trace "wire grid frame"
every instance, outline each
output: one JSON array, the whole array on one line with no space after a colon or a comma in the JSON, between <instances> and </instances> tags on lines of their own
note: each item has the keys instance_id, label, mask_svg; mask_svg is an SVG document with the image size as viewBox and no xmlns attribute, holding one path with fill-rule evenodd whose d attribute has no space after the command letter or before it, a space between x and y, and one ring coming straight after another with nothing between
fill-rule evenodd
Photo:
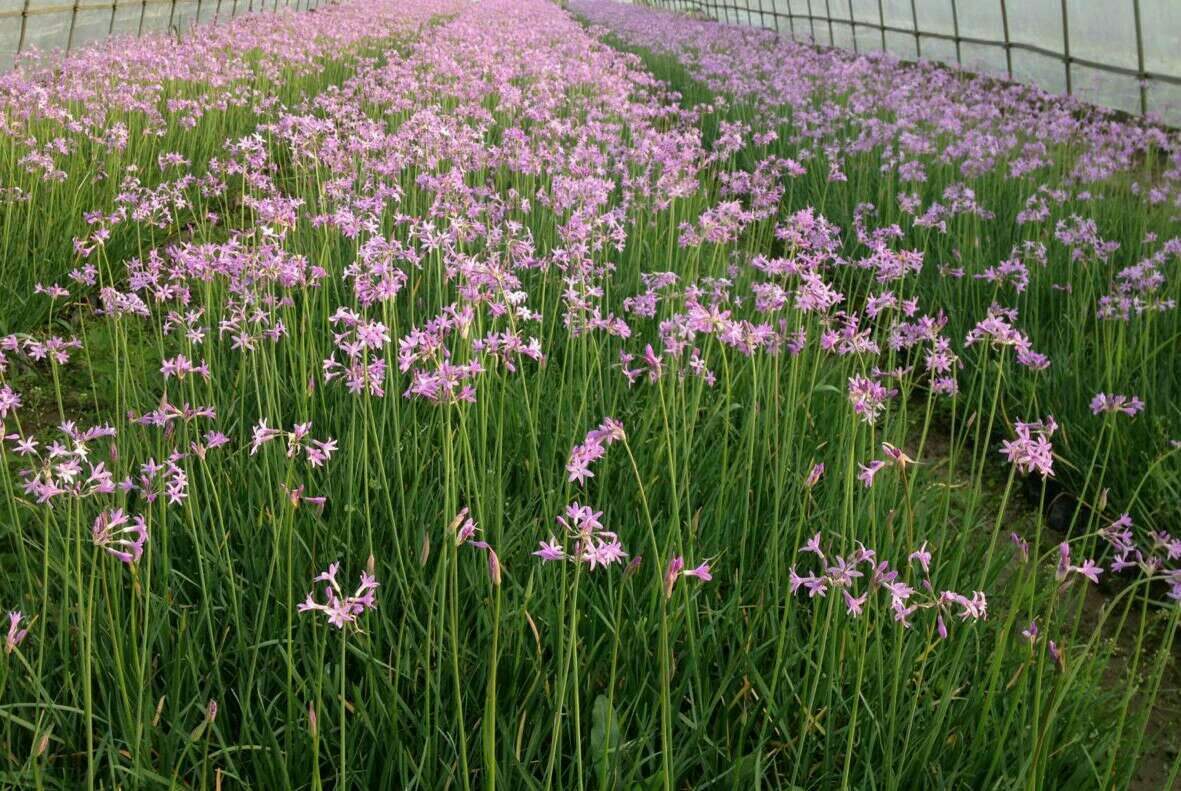
<instances>
[{"instance_id":1,"label":"wire grid frame","mask_svg":"<svg viewBox=\"0 0 1181 791\"><path fill-rule=\"evenodd\" d=\"M145 33L171 31L178 35L190 25L222 21L246 14L277 11L284 8L303 11L339 0L132 0L82 1L42 4L43 0L10 0L0 4L0 34L0 64L0 70L14 62L16 57L36 44L39 31L48 29L57 40L50 49L68 50L118 34L141 36ZM85 30L79 26L80 19L85 19Z\"/></svg>"},{"instance_id":2,"label":"wire grid frame","mask_svg":"<svg viewBox=\"0 0 1181 791\"><path fill-rule=\"evenodd\" d=\"M836 28L848 28L854 53L865 49L858 44L857 29L880 34L880 51L889 51L887 33L913 37L916 56L923 57L923 39L954 43L954 58L935 58L964 66L963 44L1003 49L1005 64L1003 70L1009 80L1014 80L1013 52L1018 50L1059 61L1062 65L1066 95L1076 95L1079 89L1072 73L1074 65L1100 72L1134 78L1137 84L1139 113L1146 116L1149 111L1149 86L1153 83L1170 86L1181 86L1181 75L1146 68L1144 22L1140 0L1125 0L1134 26L1137 67L1132 68L1072 54L1070 39L1071 16L1067 0L1038 0L1061 7L1062 50L1011 39L1010 30L1010 6L1029 3L1034 0L946 0L951 18L951 32L920 28L917 0L909 0L911 27L887 24L882 0L876 1L877 15L859 19L854 13L854 0L796 0L795 5L806 5L807 13L795 12L789 2L787 11L780 10L774 0L731 0L727 2L712 0L637 0L646 5L684 12L694 12L726 23L756 25L796 39L818 40L817 31L827 28L828 40L836 44ZM964 3L982 5L988 2L998 2L1003 39L964 35L960 28L960 6ZM833 15L834 8L847 13L845 17ZM1173 37L1181 43L1180 28Z\"/></svg>"}]
</instances>

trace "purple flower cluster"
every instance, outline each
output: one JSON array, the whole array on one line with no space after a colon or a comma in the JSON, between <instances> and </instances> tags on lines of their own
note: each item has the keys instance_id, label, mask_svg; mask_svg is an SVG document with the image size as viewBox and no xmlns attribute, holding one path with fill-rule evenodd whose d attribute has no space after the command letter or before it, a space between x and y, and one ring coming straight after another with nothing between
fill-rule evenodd
<instances>
[{"instance_id":1,"label":"purple flower cluster","mask_svg":"<svg viewBox=\"0 0 1181 791\"><path fill-rule=\"evenodd\" d=\"M276 439L285 438L287 443L286 457L290 459L296 458L302 452L310 466L314 468L323 466L337 450L337 444L334 439L318 440L310 437L311 421L294 425L290 432L268 427L264 418L254 427L250 453L254 456L261 447Z\"/></svg>"},{"instance_id":2,"label":"purple flower cluster","mask_svg":"<svg viewBox=\"0 0 1181 791\"><path fill-rule=\"evenodd\" d=\"M600 521L603 513L573 501L566 509L564 514L556 518L572 548L568 550L565 543L551 536L547 541L540 542L540 548L532 554L545 562L568 560L585 564L591 572L598 567L605 567L624 560L627 556L617 534L606 529Z\"/></svg>"},{"instance_id":3,"label":"purple flower cluster","mask_svg":"<svg viewBox=\"0 0 1181 791\"><path fill-rule=\"evenodd\" d=\"M935 628L942 639L949 635L944 616L956 615L963 621L984 619L987 615L987 602L984 592L977 591L970 597L948 590L936 593L930 578L932 554L925 543L909 555L907 564L917 564L923 576L919 590L902 580L899 570L891 568L887 560L878 561L876 552L858 542L857 547L848 557L836 556L830 560L823 551L821 534L817 533L803 545L798 553L815 555L821 565L820 574L799 575L794 565L789 571L792 594L806 591L809 598L826 597L830 591L840 591L848 614L855 618L861 616L872 597L880 591L888 595L894 620L906 629L912 626L912 617L925 610L935 610ZM859 596L855 590L861 579L867 580Z\"/></svg>"},{"instance_id":4,"label":"purple flower cluster","mask_svg":"<svg viewBox=\"0 0 1181 791\"><path fill-rule=\"evenodd\" d=\"M142 557L144 545L148 542L148 529L142 516L131 517L121 509L101 512L95 519L92 528L92 539L95 545L129 566L133 565Z\"/></svg>"},{"instance_id":5,"label":"purple flower cluster","mask_svg":"<svg viewBox=\"0 0 1181 791\"><path fill-rule=\"evenodd\" d=\"M1094 396L1090 404L1092 414L1096 415L1120 412L1133 417L1145 408L1145 404L1138 396L1110 395L1100 392Z\"/></svg>"},{"instance_id":6,"label":"purple flower cluster","mask_svg":"<svg viewBox=\"0 0 1181 791\"><path fill-rule=\"evenodd\" d=\"M356 625L359 617L367 611L377 607L375 592L380 585L374 576L372 570L361 573L357 589L350 595L345 595L338 582L339 563L333 562L327 570L314 578L313 583L324 582L322 601L317 601L314 589L308 593L306 600L298 605L298 612L323 612L329 623L339 629L351 624Z\"/></svg>"},{"instance_id":7,"label":"purple flower cluster","mask_svg":"<svg viewBox=\"0 0 1181 791\"><path fill-rule=\"evenodd\" d=\"M604 457L608 446L626 438L623 426L618 420L608 417L596 428L588 432L583 442L573 448L566 466L569 482L577 482L584 485L587 479L595 475L590 470L590 465Z\"/></svg>"},{"instance_id":8,"label":"purple flower cluster","mask_svg":"<svg viewBox=\"0 0 1181 791\"><path fill-rule=\"evenodd\" d=\"M1057 429L1057 424L1051 416L1042 421L1028 423L1016 421L1016 439L1003 441L1001 452L1022 474L1038 473L1044 478L1053 476L1053 448L1049 439Z\"/></svg>"}]
</instances>

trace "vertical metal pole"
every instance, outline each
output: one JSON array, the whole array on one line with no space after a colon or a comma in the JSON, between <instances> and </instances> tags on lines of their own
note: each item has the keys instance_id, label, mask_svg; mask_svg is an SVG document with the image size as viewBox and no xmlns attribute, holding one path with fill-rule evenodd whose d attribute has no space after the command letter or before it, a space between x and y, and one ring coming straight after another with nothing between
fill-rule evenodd
<instances>
[{"instance_id":1,"label":"vertical metal pole","mask_svg":"<svg viewBox=\"0 0 1181 791\"><path fill-rule=\"evenodd\" d=\"M112 7L108 30L108 37L112 36L114 32L114 25L118 6L119 0L112 0Z\"/></svg>"},{"instance_id":2,"label":"vertical metal pole","mask_svg":"<svg viewBox=\"0 0 1181 791\"><path fill-rule=\"evenodd\" d=\"M854 53L859 53L859 50L857 40L857 27L853 10L852 0L848 0L849 22Z\"/></svg>"},{"instance_id":3,"label":"vertical metal pole","mask_svg":"<svg viewBox=\"0 0 1181 791\"><path fill-rule=\"evenodd\" d=\"M1003 27L1006 62L1008 79L1013 80L1012 50L1009 25L1007 11L1006 0L1000 0L1000 7Z\"/></svg>"},{"instance_id":4,"label":"vertical metal pole","mask_svg":"<svg viewBox=\"0 0 1181 791\"><path fill-rule=\"evenodd\" d=\"M830 46L835 46L835 39L833 23L830 0L825 0L826 15L829 33L830 35Z\"/></svg>"},{"instance_id":5,"label":"vertical metal pole","mask_svg":"<svg viewBox=\"0 0 1181 791\"><path fill-rule=\"evenodd\" d=\"M1148 110L1147 99L1147 79L1145 61L1140 0L1133 0L1133 5L1135 24L1138 69L1139 73L1138 80L1141 115L1146 115Z\"/></svg>"},{"instance_id":6,"label":"vertical metal pole","mask_svg":"<svg viewBox=\"0 0 1181 791\"><path fill-rule=\"evenodd\" d=\"M813 44L817 43L815 24L815 17L812 5L812 0L807 0L808 14L810 28L811 32L812 42Z\"/></svg>"},{"instance_id":7,"label":"vertical metal pole","mask_svg":"<svg viewBox=\"0 0 1181 791\"><path fill-rule=\"evenodd\" d=\"M147 0L141 0L141 14L137 31L137 36L142 36L146 11Z\"/></svg>"},{"instance_id":8,"label":"vertical metal pole","mask_svg":"<svg viewBox=\"0 0 1181 791\"><path fill-rule=\"evenodd\" d=\"M175 15L176 4L177 0L171 0L170 7L170 15L169 17L168 28L170 32L173 28L173 23Z\"/></svg>"},{"instance_id":9,"label":"vertical metal pole","mask_svg":"<svg viewBox=\"0 0 1181 791\"><path fill-rule=\"evenodd\" d=\"M21 23L16 52L18 55L23 51L26 40L28 11L31 0L24 0L21 15Z\"/></svg>"},{"instance_id":10,"label":"vertical metal pole","mask_svg":"<svg viewBox=\"0 0 1181 791\"><path fill-rule=\"evenodd\" d=\"M886 28L884 16L883 0L878 0L877 4L879 12L879 30L881 38L881 47L883 52L888 52L886 37Z\"/></svg>"},{"instance_id":11,"label":"vertical metal pole","mask_svg":"<svg viewBox=\"0 0 1181 791\"><path fill-rule=\"evenodd\" d=\"M1067 95L1073 95L1072 86L1071 61L1068 26L1068 17L1067 0L1061 0L1061 9L1063 32L1064 55L1063 60L1065 69L1066 91Z\"/></svg>"},{"instance_id":12,"label":"vertical metal pole","mask_svg":"<svg viewBox=\"0 0 1181 791\"><path fill-rule=\"evenodd\" d=\"M916 58L922 58L921 43L921 39L919 29L916 4L916 0L911 0L912 21L914 32L916 51Z\"/></svg>"},{"instance_id":13,"label":"vertical metal pole","mask_svg":"<svg viewBox=\"0 0 1181 791\"><path fill-rule=\"evenodd\" d=\"M792 5L792 0L786 0L788 13L789 28L792 40L796 40L796 35L794 23L794 9Z\"/></svg>"},{"instance_id":14,"label":"vertical metal pole","mask_svg":"<svg viewBox=\"0 0 1181 791\"><path fill-rule=\"evenodd\" d=\"M72 50L75 32L76 21L78 10L78 2L75 0L71 12L71 17L67 40L66 49L67 52Z\"/></svg>"},{"instance_id":15,"label":"vertical metal pole","mask_svg":"<svg viewBox=\"0 0 1181 791\"><path fill-rule=\"evenodd\" d=\"M953 27L953 31L955 46L957 64L962 65L961 44L959 27L958 22L958 17L957 0L951 0L951 4Z\"/></svg>"}]
</instances>

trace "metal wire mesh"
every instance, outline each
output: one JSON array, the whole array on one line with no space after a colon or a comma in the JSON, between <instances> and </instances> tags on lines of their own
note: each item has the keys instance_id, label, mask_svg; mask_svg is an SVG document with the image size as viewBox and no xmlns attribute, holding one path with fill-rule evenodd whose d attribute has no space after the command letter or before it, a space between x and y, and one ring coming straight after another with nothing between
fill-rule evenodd
<instances>
[{"instance_id":1,"label":"metal wire mesh","mask_svg":"<svg viewBox=\"0 0 1181 791\"><path fill-rule=\"evenodd\" d=\"M866 52L870 50L887 51L905 58L923 57L1034 84L1053 92L1078 96L1086 101L1144 115L1152 112L1173 123L1181 123L1181 0L726 0L647 0L646 5L701 14L727 23L764 27L794 39Z\"/></svg>"},{"instance_id":2,"label":"metal wire mesh","mask_svg":"<svg viewBox=\"0 0 1181 791\"><path fill-rule=\"evenodd\" d=\"M34 47L39 50L71 49L115 35L134 35L171 30L182 32L192 25L224 20L250 13L275 11L284 8L304 10L323 5L332 0L108 0L104 2L63 2L59 0L0 0L0 70L10 68L18 55Z\"/></svg>"}]
</instances>

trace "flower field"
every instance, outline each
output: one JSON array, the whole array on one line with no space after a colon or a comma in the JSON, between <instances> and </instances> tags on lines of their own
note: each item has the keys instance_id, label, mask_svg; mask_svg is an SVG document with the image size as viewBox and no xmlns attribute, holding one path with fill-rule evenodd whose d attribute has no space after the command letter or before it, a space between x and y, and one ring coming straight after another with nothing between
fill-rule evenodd
<instances>
[{"instance_id":1,"label":"flower field","mask_svg":"<svg viewBox=\"0 0 1181 791\"><path fill-rule=\"evenodd\" d=\"M30 59L0 79L0 488L0 612L7 615L0 664L0 786L27 788L1171 788L1181 775L1181 313L1181 135L1161 126L944 67L812 48L761 32L600 0L348 1L309 12L251 15L227 23Z\"/></svg>"}]
</instances>

